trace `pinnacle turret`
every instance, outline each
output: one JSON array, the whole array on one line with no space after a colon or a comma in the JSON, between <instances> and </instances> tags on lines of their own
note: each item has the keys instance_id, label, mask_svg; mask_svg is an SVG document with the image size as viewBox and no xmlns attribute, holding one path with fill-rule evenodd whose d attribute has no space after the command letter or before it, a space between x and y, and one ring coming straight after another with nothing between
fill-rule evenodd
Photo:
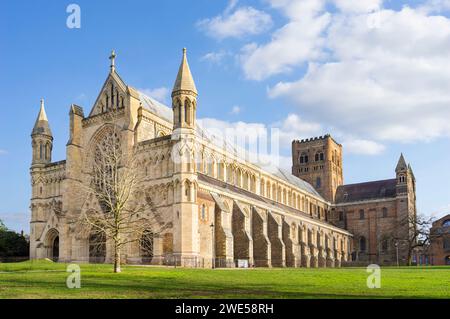
<instances>
[{"instance_id":1,"label":"pinnacle turret","mask_svg":"<svg viewBox=\"0 0 450 319\"><path fill-rule=\"evenodd\" d=\"M403 153L402 153L399 159L398 163L396 167L396 172L404 171L408 169L408 165L406 163L405 159L403 155Z\"/></svg>"},{"instance_id":2,"label":"pinnacle turret","mask_svg":"<svg viewBox=\"0 0 450 319\"><path fill-rule=\"evenodd\" d=\"M186 48L183 48L183 55L181 63L173 89L172 93L172 97L178 93L176 92L184 91L188 91L192 92L195 96L198 94L189 66L187 59Z\"/></svg>"},{"instance_id":3,"label":"pinnacle turret","mask_svg":"<svg viewBox=\"0 0 450 319\"><path fill-rule=\"evenodd\" d=\"M52 136L52 134L47 117L45 110L44 104L44 100L42 98L41 101L40 110L33 129L32 134L33 135L41 134L43 135Z\"/></svg>"}]
</instances>

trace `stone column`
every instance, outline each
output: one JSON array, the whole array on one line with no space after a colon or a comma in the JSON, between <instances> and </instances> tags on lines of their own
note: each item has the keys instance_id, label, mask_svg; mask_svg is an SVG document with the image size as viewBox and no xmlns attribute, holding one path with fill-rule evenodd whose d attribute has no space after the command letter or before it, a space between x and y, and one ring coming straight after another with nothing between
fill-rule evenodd
<instances>
[{"instance_id":1,"label":"stone column","mask_svg":"<svg viewBox=\"0 0 450 319\"><path fill-rule=\"evenodd\" d=\"M157 235L159 236L154 236L153 241L153 257L151 263L153 265L161 265L167 262L164 257L163 244L163 239L162 235ZM173 263L169 261L169 265Z\"/></svg>"},{"instance_id":2,"label":"stone column","mask_svg":"<svg viewBox=\"0 0 450 319\"><path fill-rule=\"evenodd\" d=\"M327 256L326 257L326 267L331 267L331 268L335 266L334 250L330 249L332 248L327 248L326 251Z\"/></svg>"},{"instance_id":3,"label":"stone column","mask_svg":"<svg viewBox=\"0 0 450 319\"><path fill-rule=\"evenodd\" d=\"M341 267L341 257L342 255L340 251L339 250L335 250L335 267Z\"/></svg>"},{"instance_id":4,"label":"stone column","mask_svg":"<svg viewBox=\"0 0 450 319\"><path fill-rule=\"evenodd\" d=\"M250 231L249 226L250 224L248 220L251 216L245 216L247 215L236 200L233 205L232 221L232 225L234 256L235 260L240 259L247 259L250 267L253 265L253 242Z\"/></svg>"},{"instance_id":5,"label":"stone column","mask_svg":"<svg viewBox=\"0 0 450 319\"><path fill-rule=\"evenodd\" d=\"M232 227L231 218L232 213L228 211L221 198L217 194L211 193L212 196L215 202L215 253L214 251L216 260L215 265L217 267L234 267L233 255L234 254L233 241Z\"/></svg>"},{"instance_id":6,"label":"stone column","mask_svg":"<svg viewBox=\"0 0 450 319\"><path fill-rule=\"evenodd\" d=\"M285 245L286 261L286 267L299 267L299 250L298 239L296 235L296 229L293 230L291 225L283 218L282 225L283 241Z\"/></svg>"},{"instance_id":7,"label":"stone column","mask_svg":"<svg viewBox=\"0 0 450 319\"><path fill-rule=\"evenodd\" d=\"M253 246L253 255L256 268L257 267L272 267L271 258L271 244L268 235L267 223L268 213L257 208L253 208L252 219L252 237L254 241Z\"/></svg>"},{"instance_id":8,"label":"stone column","mask_svg":"<svg viewBox=\"0 0 450 319\"><path fill-rule=\"evenodd\" d=\"M311 267L310 266L310 250L306 242L302 241L300 244L301 258L301 266L307 268Z\"/></svg>"},{"instance_id":9,"label":"stone column","mask_svg":"<svg viewBox=\"0 0 450 319\"><path fill-rule=\"evenodd\" d=\"M310 267L313 268L317 268L319 267L318 258L318 250L314 244L309 244L310 254Z\"/></svg>"},{"instance_id":10,"label":"stone column","mask_svg":"<svg viewBox=\"0 0 450 319\"><path fill-rule=\"evenodd\" d=\"M285 245L282 239L282 224L281 217L273 214L269 211L268 218L268 235L271 245L271 252L272 266L277 267L285 267L286 263L285 261L286 257L285 252Z\"/></svg>"},{"instance_id":11,"label":"stone column","mask_svg":"<svg viewBox=\"0 0 450 319\"><path fill-rule=\"evenodd\" d=\"M318 267L326 267L326 253L324 245L325 238L323 233L320 233L320 237L315 239L317 239L317 246L318 254L317 252L318 262ZM319 234L316 234L316 236L319 236Z\"/></svg>"}]
</instances>

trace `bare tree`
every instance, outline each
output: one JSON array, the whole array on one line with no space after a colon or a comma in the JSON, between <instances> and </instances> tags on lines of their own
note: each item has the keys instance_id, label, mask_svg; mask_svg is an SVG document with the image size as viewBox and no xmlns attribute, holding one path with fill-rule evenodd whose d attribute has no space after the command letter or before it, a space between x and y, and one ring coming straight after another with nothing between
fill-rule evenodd
<instances>
[{"instance_id":1,"label":"bare tree","mask_svg":"<svg viewBox=\"0 0 450 319\"><path fill-rule=\"evenodd\" d=\"M114 251L114 272L121 272L121 254L124 246L134 242L139 243L141 251L152 251L153 236L160 234L169 227L155 207L149 194L145 192L144 181L145 177L138 165L136 147L125 149L121 141L121 130L117 123L117 115L112 111L109 125L111 129L95 146L95 150L92 156L92 169L85 180L83 187L85 191L85 202L80 219L80 223L93 239L94 250L106 250L105 241L112 242Z\"/></svg>"},{"instance_id":2,"label":"bare tree","mask_svg":"<svg viewBox=\"0 0 450 319\"><path fill-rule=\"evenodd\" d=\"M429 245L431 238L430 231L431 225L432 227L433 218L414 214L415 215L410 215L398 221L395 225L393 233L393 238L397 245L400 244L406 249L407 255L407 264L410 266L412 263L412 258L414 250L420 247L426 247ZM407 228L407 226L408 230L403 232L398 230Z\"/></svg>"}]
</instances>

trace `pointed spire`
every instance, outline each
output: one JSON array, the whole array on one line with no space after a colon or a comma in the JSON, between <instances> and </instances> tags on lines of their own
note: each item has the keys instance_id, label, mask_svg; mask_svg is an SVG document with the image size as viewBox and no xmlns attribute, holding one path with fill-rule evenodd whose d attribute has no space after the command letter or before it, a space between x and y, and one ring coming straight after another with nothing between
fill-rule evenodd
<instances>
[{"instance_id":1,"label":"pointed spire","mask_svg":"<svg viewBox=\"0 0 450 319\"><path fill-rule=\"evenodd\" d=\"M403 153L402 152L398 162L396 169L396 172L403 171L407 169L408 167L406 163L405 159L403 155Z\"/></svg>"},{"instance_id":2,"label":"pointed spire","mask_svg":"<svg viewBox=\"0 0 450 319\"><path fill-rule=\"evenodd\" d=\"M111 60L110 69L111 73L115 72L115 59L116 57L115 50L113 49L109 58Z\"/></svg>"},{"instance_id":3,"label":"pointed spire","mask_svg":"<svg viewBox=\"0 0 450 319\"><path fill-rule=\"evenodd\" d=\"M178 74L174 85L172 93L172 98L176 92L181 91L190 91L196 95L198 94L188 63L186 53L186 48L183 48L183 55L181 64L179 68Z\"/></svg>"},{"instance_id":4,"label":"pointed spire","mask_svg":"<svg viewBox=\"0 0 450 319\"><path fill-rule=\"evenodd\" d=\"M45 135L52 136L52 132L51 132L44 106L44 99L41 99L40 110L33 129L32 134L32 135L37 134L41 134Z\"/></svg>"}]
</instances>

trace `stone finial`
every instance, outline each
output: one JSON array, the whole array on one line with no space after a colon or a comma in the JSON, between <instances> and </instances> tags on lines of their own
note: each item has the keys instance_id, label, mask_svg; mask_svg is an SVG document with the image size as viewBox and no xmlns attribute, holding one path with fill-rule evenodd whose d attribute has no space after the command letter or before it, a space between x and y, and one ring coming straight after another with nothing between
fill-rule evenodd
<instances>
[{"instance_id":1,"label":"stone finial","mask_svg":"<svg viewBox=\"0 0 450 319\"><path fill-rule=\"evenodd\" d=\"M405 160L403 153L401 153L399 160L396 167L396 172L403 171L407 169L408 167Z\"/></svg>"},{"instance_id":2,"label":"stone finial","mask_svg":"<svg viewBox=\"0 0 450 319\"><path fill-rule=\"evenodd\" d=\"M182 59L176 79L172 93L172 97L176 92L183 91L190 91L196 95L198 94L189 66L187 59L186 48L183 48L183 54Z\"/></svg>"},{"instance_id":3,"label":"stone finial","mask_svg":"<svg viewBox=\"0 0 450 319\"><path fill-rule=\"evenodd\" d=\"M32 135L37 134L42 134L50 136L52 136L52 135L45 110L44 101L44 99L40 99L40 110L33 129L32 134Z\"/></svg>"},{"instance_id":4,"label":"stone finial","mask_svg":"<svg viewBox=\"0 0 450 319\"><path fill-rule=\"evenodd\" d=\"M116 56L114 48L111 52L111 54L109 58L111 61L110 68L111 72L115 72L115 60Z\"/></svg>"}]
</instances>

